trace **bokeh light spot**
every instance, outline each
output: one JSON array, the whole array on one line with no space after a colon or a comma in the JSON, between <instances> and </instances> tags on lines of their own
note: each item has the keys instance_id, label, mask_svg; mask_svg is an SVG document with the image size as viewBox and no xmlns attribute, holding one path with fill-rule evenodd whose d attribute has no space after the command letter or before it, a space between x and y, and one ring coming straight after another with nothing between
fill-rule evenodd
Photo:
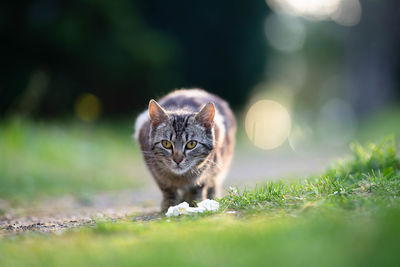
<instances>
[{"instance_id":1,"label":"bokeh light spot","mask_svg":"<svg viewBox=\"0 0 400 267\"><path fill-rule=\"evenodd\" d=\"M291 119L289 113L285 107L279 103L271 100L260 100L251 106L246 115L245 122L245 129L248 137L255 146L264 149L273 149L281 145L289 136L291 127Z\"/></svg>"},{"instance_id":2,"label":"bokeh light spot","mask_svg":"<svg viewBox=\"0 0 400 267\"><path fill-rule=\"evenodd\" d=\"M293 52L300 50L303 46L305 41L306 33L306 29L304 25L300 20L292 16L272 14L267 17L265 24L265 30L266 36L268 41L271 46L279 51L288 53Z\"/></svg>"},{"instance_id":3,"label":"bokeh light spot","mask_svg":"<svg viewBox=\"0 0 400 267\"><path fill-rule=\"evenodd\" d=\"M342 1L341 4L334 14L332 14L332 20L333 20L337 23L344 26L353 26L357 25L360 21L362 13L362 9L359 0L345 0L347 1Z\"/></svg>"},{"instance_id":4,"label":"bokeh light spot","mask_svg":"<svg viewBox=\"0 0 400 267\"><path fill-rule=\"evenodd\" d=\"M339 5L341 0L266 0L267 4L268 4L275 9L297 16L302 16L310 19L317 20L321 20L326 19L334 12L335 12Z\"/></svg>"},{"instance_id":5,"label":"bokeh light spot","mask_svg":"<svg viewBox=\"0 0 400 267\"><path fill-rule=\"evenodd\" d=\"M307 19L315 21L326 20L332 20L341 25L346 26L352 26L357 25L360 20L362 11L360 0L266 0L266 3L273 9L279 13L289 14L293 16L303 17Z\"/></svg>"},{"instance_id":6,"label":"bokeh light spot","mask_svg":"<svg viewBox=\"0 0 400 267\"><path fill-rule=\"evenodd\" d=\"M76 114L81 120L91 122L97 120L101 113L101 103L98 97L92 94L88 93L84 93L78 97L75 103L75 112Z\"/></svg>"}]
</instances>

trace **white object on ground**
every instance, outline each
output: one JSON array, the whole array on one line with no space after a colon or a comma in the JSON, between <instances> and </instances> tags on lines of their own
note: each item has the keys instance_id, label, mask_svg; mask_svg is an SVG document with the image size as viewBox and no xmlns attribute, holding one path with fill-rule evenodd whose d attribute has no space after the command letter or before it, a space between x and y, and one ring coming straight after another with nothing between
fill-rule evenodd
<instances>
[{"instance_id":1,"label":"white object on ground","mask_svg":"<svg viewBox=\"0 0 400 267\"><path fill-rule=\"evenodd\" d=\"M219 208L219 203L217 201L208 199L206 199L198 203L198 207L202 207L203 208L207 211L217 211Z\"/></svg>"},{"instance_id":2,"label":"white object on ground","mask_svg":"<svg viewBox=\"0 0 400 267\"><path fill-rule=\"evenodd\" d=\"M166 215L166 216L170 217L171 216L177 216L183 213L189 206L190 205L186 202L183 202L178 205L169 207L167 212Z\"/></svg>"},{"instance_id":3,"label":"white object on ground","mask_svg":"<svg viewBox=\"0 0 400 267\"><path fill-rule=\"evenodd\" d=\"M191 214L202 213L206 210L205 209L200 207L188 207L187 209L182 212L182 214L191 215Z\"/></svg>"},{"instance_id":4,"label":"white object on ground","mask_svg":"<svg viewBox=\"0 0 400 267\"><path fill-rule=\"evenodd\" d=\"M173 206L169 207L167 212L166 215L167 217L174 216L178 216L182 214L189 215L193 214L202 213L206 211L217 211L219 208L219 204L218 202L214 200L206 199L197 204L199 206L197 207L189 207L189 205L187 202L183 202L175 206Z\"/></svg>"}]
</instances>

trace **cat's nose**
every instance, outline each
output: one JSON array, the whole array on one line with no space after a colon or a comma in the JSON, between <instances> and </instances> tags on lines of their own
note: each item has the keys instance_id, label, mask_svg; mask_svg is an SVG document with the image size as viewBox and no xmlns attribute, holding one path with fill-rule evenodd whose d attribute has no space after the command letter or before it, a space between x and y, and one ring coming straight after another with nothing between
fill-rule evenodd
<instances>
[{"instance_id":1,"label":"cat's nose","mask_svg":"<svg viewBox=\"0 0 400 267\"><path fill-rule=\"evenodd\" d=\"M173 159L175 163L176 162L178 164L182 162L183 160L183 156L181 155L175 155L177 154L173 155Z\"/></svg>"}]
</instances>

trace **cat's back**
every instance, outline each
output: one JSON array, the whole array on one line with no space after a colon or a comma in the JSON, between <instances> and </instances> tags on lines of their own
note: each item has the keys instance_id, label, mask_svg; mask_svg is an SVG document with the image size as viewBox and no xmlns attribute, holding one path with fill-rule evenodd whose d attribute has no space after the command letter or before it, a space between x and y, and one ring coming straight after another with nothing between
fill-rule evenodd
<instances>
[{"instance_id":1,"label":"cat's back","mask_svg":"<svg viewBox=\"0 0 400 267\"><path fill-rule=\"evenodd\" d=\"M235 118L230 108L226 101L215 95L200 89L180 89L172 92L167 95L159 100L160 105L166 109L170 111L179 110L189 110L193 112L198 112L202 106L210 102L214 103L217 111L217 116L221 116L221 121L223 121L227 129L236 127L236 123Z\"/></svg>"}]
</instances>

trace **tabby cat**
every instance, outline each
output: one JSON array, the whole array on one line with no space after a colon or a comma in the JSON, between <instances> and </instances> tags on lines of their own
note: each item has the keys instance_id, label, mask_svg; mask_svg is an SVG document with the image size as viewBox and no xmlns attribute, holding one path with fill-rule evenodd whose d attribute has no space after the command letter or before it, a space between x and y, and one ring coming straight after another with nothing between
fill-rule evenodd
<instances>
[{"instance_id":1,"label":"tabby cat","mask_svg":"<svg viewBox=\"0 0 400 267\"><path fill-rule=\"evenodd\" d=\"M235 140L236 124L235 118L227 103L217 96L198 89L181 89L170 93L158 101L150 100L148 110L139 115L135 124L135 137L139 144L146 164L163 194L163 200L161 206L162 210L166 210L169 206L176 205L184 200L192 205L196 201L220 196L222 184L226 176L232 159Z\"/></svg>"}]
</instances>

